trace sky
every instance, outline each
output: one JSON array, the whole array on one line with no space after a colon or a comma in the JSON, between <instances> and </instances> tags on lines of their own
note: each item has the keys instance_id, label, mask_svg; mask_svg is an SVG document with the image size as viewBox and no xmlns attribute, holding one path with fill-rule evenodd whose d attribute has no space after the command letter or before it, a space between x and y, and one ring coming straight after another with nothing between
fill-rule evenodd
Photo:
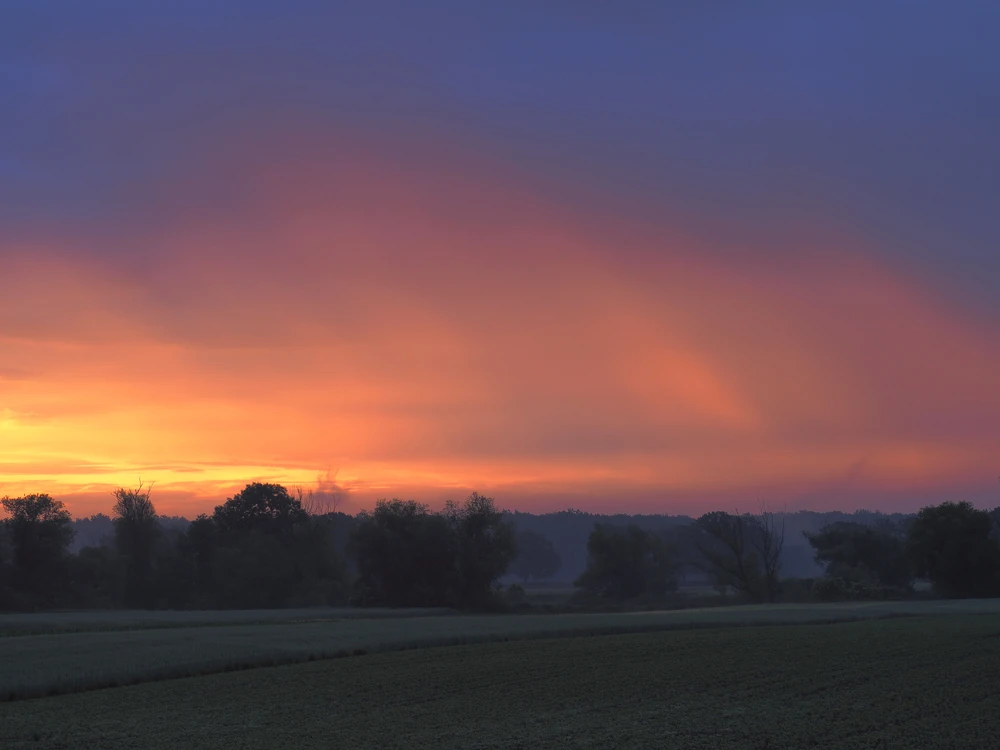
<instances>
[{"instance_id":1,"label":"sky","mask_svg":"<svg viewBox=\"0 0 1000 750\"><path fill-rule=\"evenodd\" d=\"M968 1L679 2L519 0L501 3L176 0L163 3L6 0L0 17L0 496L48 491L78 515L109 511L113 487L152 483L159 512L194 516L256 479L337 496L351 513L394 495L439 504L478 489L510 509L685 513L744 508L911 510L943 499L1000 505L1000 89L1000 4Z\"/></svg>"}]
</instances>

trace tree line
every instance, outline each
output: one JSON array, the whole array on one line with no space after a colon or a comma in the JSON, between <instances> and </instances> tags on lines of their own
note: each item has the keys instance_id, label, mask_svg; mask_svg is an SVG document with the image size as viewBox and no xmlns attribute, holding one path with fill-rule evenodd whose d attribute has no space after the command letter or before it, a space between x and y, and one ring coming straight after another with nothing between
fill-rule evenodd
<instances>
[{"instance_id":1,"label":"tree line","mask_svg":"<svg viewBox=\"0 0 1000 750\"><path fill-rule=\"evenodd\" d=\"M374 509L352 517L341 513L311 514L281 485L254 482L185 528L163 524L156 512L149 488L121 489L114 492L111 539L70 552L73 536L72 517L62 502L42 493L1 500L6 516L0 523L0 610L28 610L59 608L264 608L345 604L477 608L488 606L497 580L508 569L514 554L514 531L492 499L474 494L461 503L449 503L442 513L431 513L427 506L411 501L379 501Z\"/></svg>"},{"instance_id":2,"label":"tree line","mask_svg":"<svg viewBox=\"0 0 1000 750\"><path fill-rule=\"evenodd\" d=\"M42 493L1 500L5 516L0 523L0 610L94 608L260 608L336 605L485 609L523 603L524 589L514 584L501 591L500 581L516 576L523 582L552 578L563 562L548 536L516 525L517 516L499 510L493 499L475 494L436 513L416 501L383 500L355 517L339 512L316 513L281 485L255 482L189 524L157 515L149 487L114 491L110 535L73 551L74 520L62 502ZM633 524L593 523L586 542L586 567L575 581L578 603L653 604L665 602L691 576L741 601L762 602L808 599L832 600L898 597L911 593L914 579L929 579L938 595L953 597L1000 597L1000 510L986 512L964 502L925 507L913 517L876 517L876 522L837 521L803 534L825 574L812 581L782 576L787 516L762 508L756 513L711 512L690 521L652 530Z\"/></svg>"},{"instance_id":3,"label":"tree line","mask_svg":"<svg viewBox=\"0 0 1000 750\"><path fill-rule=\"evenodd\" d=\"M883 520L873 525L844 520L826 525L817 532L802 532L825 575L807 580L782 578L782 556L785 538L784 519L762 507L759 513L710 512L688 524L657 531L645 530L631 524L625 527L597 524L588 541L588 566L575 584L596 597L657 601L678 588L679 577L687 567L700 571L719 591L729 591L750 602L772 602L791 599L843 600L895 598L912 594L915 580L927 580L939 596L963 598L1000 596L1000 509L981 511L966 501L925 507L906 521Z\"/></svg>"}]
</instances>

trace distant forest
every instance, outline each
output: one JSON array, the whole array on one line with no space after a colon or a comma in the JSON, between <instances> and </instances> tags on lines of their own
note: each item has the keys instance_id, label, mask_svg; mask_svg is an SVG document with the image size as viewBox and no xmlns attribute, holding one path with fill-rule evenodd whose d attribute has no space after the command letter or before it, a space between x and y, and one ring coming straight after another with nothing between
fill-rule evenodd
<instances>
[{"instance_id":1,"label":"distant forest","mask_svg":"<svg viewBox=\"0 0 1000 750\"><path fill-rule=\"evenodd\" d=\"M0 500L0 610L126 608L167 609L232 609L317 606L449 607L467 610L528 610L557 607L579 610L680 607L725 602L828 601L926 596L985 597L1000 595L1000 510L982 511L967 503L943 503L912 514L884 514L872 511L775 513L762 506L754 513L708 512L699 517L660 515L601 515L572 510L542 514L503 511L489 498L475 493L436 512L415 501L383 500L355 516L331 511L279 485L254 482L207 514L192 519L158 516L149 489L116 489L109 513L74 520L60 500L41 494ZM570 591L555 604L531 593L538 589Z\"/></svg>"}]
</instances>

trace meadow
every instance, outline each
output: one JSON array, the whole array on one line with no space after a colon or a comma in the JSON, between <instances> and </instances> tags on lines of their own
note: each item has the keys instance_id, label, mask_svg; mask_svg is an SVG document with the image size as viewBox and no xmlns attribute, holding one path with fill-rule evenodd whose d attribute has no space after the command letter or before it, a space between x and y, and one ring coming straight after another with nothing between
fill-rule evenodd
<instances>
[{"instance_id":1,"label":"meadow","mask_svg":"<svg viewBox=\"0 0 1000 750\"><path fill-rule=\"evenodd\" d=\"M604 635L661 630L820 623L917 615L991 613L1000 615L1000 600L969 600L739 606L652 612L542 615L459 615L420 610L309 610L234 612L141 613L125 612L0 616L0 660L0 700L7 701L243 669L414 648L568 636ZM33 629L41 633L15 635Z\"/></svg>"},{"instance_id":2,"label":"meadow","mask_svg":"<svg viewBox=\"0 0 1000 750\"><path fill-rule=\"evenodd\" d=\"M0 705L0 746L7 748L200 748L365 747L392 748L712 748L750 750L798 748L923 749L1000 747L1000 696L994 681L1000 670L1000 615L950 614L783 627L721 628L529 640L401 651L165 681Z\"/></svg>"}]
</instances>

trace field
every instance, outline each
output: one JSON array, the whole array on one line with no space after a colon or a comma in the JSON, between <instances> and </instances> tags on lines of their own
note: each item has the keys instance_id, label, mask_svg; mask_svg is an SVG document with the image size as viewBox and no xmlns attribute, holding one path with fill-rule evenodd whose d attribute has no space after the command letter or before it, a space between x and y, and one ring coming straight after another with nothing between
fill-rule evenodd
<instances>
[{"instance_id":1,"label":"field","mask_svg":"<svg viewBox=\"0 0 1000 750\"><path fill-rule=\"evenodd\" d=\"M359 618L368 619L401 617L401 610L373 608L360 609L354 608L317 607L296 609L193 611L82 611L0 615L0 636L100 631L105 630L155 629L175 627L201 627L229 625L253 625L275 623L317 622ZM448 614L451 610L414 608L404 611L407 617Z\"/></svg>"},{"instance_id":2,"label":"field","mask_svg":"<svg viewBox=\"0 0 1000 750\"><path fill-rule=\"evenodd\" d=\"M987 612L1000 613L1000 601L936 602L927 601L826 605L770 605L628 613L548 615L467 615L399 612L375 611L369 620L356 611L346 618L340 610L295 610L283 613L181 613L144 616L134 613L41 616L32 620L21 616L0 617L0 634L52 628L52 633L0 636L0 700L12 700L253 667L277 665L370 652L508 640L745 625L819 623L918 614ZM154 627L155 617L164 617L166 626Z\"/></svg>"},{"instance_id":3,"label":"field","mask_svg":"<svg viewBox=\"0 0 1000 750\"><path fill-rule=\"evenodd\" d=\"M0 705L0 746L7 748L143 747L296 748L301 747L388 748L712 748L750 750L801 748L916 749L1000 747L1000 694L994 686L1000 670L1000 616L951 614L785 627L722 628L516 641L386 653L158 682Z\"/></svg>"}]
</instances>

